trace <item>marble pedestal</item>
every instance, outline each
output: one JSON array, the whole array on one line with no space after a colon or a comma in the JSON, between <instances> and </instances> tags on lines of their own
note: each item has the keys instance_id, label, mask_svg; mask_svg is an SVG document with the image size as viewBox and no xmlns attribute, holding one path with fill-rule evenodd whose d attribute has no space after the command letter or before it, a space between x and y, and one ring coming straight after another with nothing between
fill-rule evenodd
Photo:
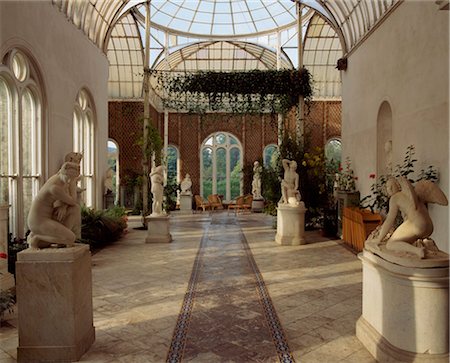
<instances>
[{"instance_id":1,"label":"marble pedestal","mask_svg":"<svg viewBox=\"0 0 450 363\"><path fill-rule=\"evenodd\" d=\"M275 238L276 242L281 245L298 245L305 244L304 232L305 228L305 215L306 209L304 203L300 202L298 206L294 206L289 204L278 204L277 211L277 232Z\"/></svg>"},{"instance_id":2,"label":"marble pedestal","mask_svg":"<svg viewBox=\"0 0 450 363\"><path fill-rule=\"evenodd\" d=\"M77 244L73 247L67 248L50 248L38 250L27 249L17 254L16 270L17 288L19 346L17 352L18 362L67 362L78 361L81 357L90 347L96 338L93 323L91 256L88 245Z\"/></svg>"},{"instance_id":3,"label":"marble pedestal","mask_svg":"<svg viewBox=\"0 0 450 363\"><path fill-rule=\"evenodd\" d=\"M401 266L390 262L365 249L359 256L363 265L363 301L362 314L356 325L356 335L374 357L380 362L436 362L449 363L449 289L449 267L422 268Z\"/></svg>"},{"instance_id":4,"label":"marble pedestal","mask_svg":"<svg viewBox=\"0 0 450 363\"><path fill-rule=\"evenodd\" d=\"M169 231L169 217L166 215L161 215L159 216L150 216L146 218L148 228L147 235L145 241L147 243L167 243L171 242L172 238Z\"/></svg>"},{"instance_id":5,"label":"marble pedestal","mask_svg":"<svg viewBox=\"0 0 450 363\"><path fill-rule=\"evenodd\" d=\"M264 208L264 199L262 198L260 199L253 199L252 204L252 212L262 212Z\"/></svg>"},{"instance_id":6,"label":"marble pedestal","mask_svg":"<svg viewBox=\"0 0 450 363\"><path fill-rule=\"evenodd\" d=\"M180 213L184 214L188 214L192 213L192 195L186 195L180 194Z\"/></svg>"}]
</instances>

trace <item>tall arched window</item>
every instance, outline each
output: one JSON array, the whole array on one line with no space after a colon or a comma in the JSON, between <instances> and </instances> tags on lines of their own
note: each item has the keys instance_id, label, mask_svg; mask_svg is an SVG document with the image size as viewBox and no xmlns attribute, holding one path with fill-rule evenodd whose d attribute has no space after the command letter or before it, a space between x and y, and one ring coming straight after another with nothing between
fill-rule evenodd
<instances>
[{"instance_id":1,"label":"tall arched window","mask_svg":"<svg viewBox=\"0 0 450 363\"><path fill-rule=\"evenodd\" d=\"M325 158L326 158L328 162L332 163L332 165L337 167L340 163L341 165L342 151L342 147L341 140L340 140L336 138L331 138L333 139L328 140L324 147Z\"/></svg>"},{"instance_id":2,"label":"tall arched window","mask_svg":"<svg viewBox=\"0 0 450 363\"><path fill-rule=\"evenodd\" d=\"M80 187L86 190L82 194L82 198L86 206L90 207L94 206L95 197L94 180L94 157L95 153L94 146L94 118L93 105L88 94L85 90L81 90L77 97L74 109L73 132L74 138L73 142L74 146L74 151L79 152L83 154L83 158L81 162L81 171Z\"/></svg>"},{"instance_id":3,"label":"tall arched window","mask_svg":"<svg viewBox=\"0 0 450 363\"><path fill-rule=\"evenodd\" d=\"M111 185L105 185L105 189L112 187L111 191L113 192L114 196L114 203L118 205L119 197L119 187L120 183L119 176L119 148L117 144L113 139L109 139L107 143L107 159L108 165L107 178L110 177L111 179L110 181Z\"/></svg>"},{"instance_id":4,"label":"tall arched window","mask_svg":"<svg viewBox=\"0 0 450 363\"><path fill-rule=\"evenodd\" d=\"M175 183L179 183L180 181L179 170L179 154L178 150L175 146L171 145L168 145L167 152L167 181L171 180L175 182Z\"/></svg>"},{"instance_id":5,"label":"tall arched window","mask_svg":"<svg viewBox=\"0 0 450 363\"><path fill-rule=\"evenodd\" d=\"M211 194L217 194L222 195L225 201L229 201L242 194L242 148L238 139L234 136L225 132L218 132L209 136L202 144L200 152L201 168L201 193L205 198Z\"/></svg>"},{"instance_id":6,"label":"tall arched window","mask_svg":"<svg viewBox=\"0 0 450 363\"><path fill-rule=\"evenodd\" d=\"M43 167L42 149L42 93L39 83L39 78L35 68L26 55L15 48L4 57L5 63L0 65L0 200L0 204L10 204L10 230L15 236L23 237L28 227L26 222L31 203L40 188L40 178Z\"/></svg>"},{"instance_id":7,"label":"tall arched window","mask_svg":"<svg viewBox=\"0 0 450 363\"><path fill-rule=\"evenodd\" d=\"M264 149L263 160L265 168L270 167L273 169L275 169L279 153L278 150L278 146L274 144L268 144Z\"/></svg>"}]
</instances>

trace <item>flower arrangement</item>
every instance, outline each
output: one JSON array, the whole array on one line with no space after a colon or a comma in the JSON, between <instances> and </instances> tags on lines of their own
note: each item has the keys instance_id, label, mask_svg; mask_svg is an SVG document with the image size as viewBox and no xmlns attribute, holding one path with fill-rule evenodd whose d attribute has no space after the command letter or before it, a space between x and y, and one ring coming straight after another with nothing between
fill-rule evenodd
<instances>
[{"instance_id":1,"label":"flower arrangement","mask_svg":"<svg viewBox=\"0 0 450 363\"><path fill-rule=\"evenodd\" d=\"M338 170L340 172L336 174L336 187L338 191L352 192L356 191L355 181L358 180L358 177L354 176L354 172L351 166L351 161L349 157L346 157L345 162L345 170L340 166Z\"/></svg>"},{"instance_id":2,"label":"flower arrangement","mask_svg":"<svg viewBox=\"0 0 450 363\"><path fill-rule=\"evenodd\" d=\"M370 208L371 212L379 211L377 212L387 213L389 205L389 197L386 190L386 182L390 176L397 177L395 178L402 176L406 178L413 184L421 180L429 180L435 182L438 180L438 176L436 168L431 165L420 171L414 180L413 176L415 173L415 164L418 160L414 158L415 152L415 147L411 145L407 147L405 156L402 164L397 164L394 169L394 173L391 175L382 175L377 178L375 174L370 174L369 178L375 180L371 187L371 194L360 200L360 207L365 208Z\"/></svg>"}]
</instances>

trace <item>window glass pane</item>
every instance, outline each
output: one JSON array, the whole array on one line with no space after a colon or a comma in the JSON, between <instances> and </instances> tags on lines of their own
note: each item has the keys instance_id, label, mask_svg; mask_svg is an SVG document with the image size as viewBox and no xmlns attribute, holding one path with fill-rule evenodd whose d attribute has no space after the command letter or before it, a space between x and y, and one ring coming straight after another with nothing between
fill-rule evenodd
<instances>
[{"instance_id":1,"label":"window glass pane","mask_svg":"<svg viewBox=\"0 0 450 363\"><path fill-rule=\"evenodd\" d=\"M240 155L240 150L234 146L230 151L230 192L231 194L229 198L234 199L241 194L240 187L241 174Z\"/></svg>"},{"instance_id":2,"label":"window glass pane","mask_svg":"<svg viewBox=\"0 0 450 363\"><path fill-rule=\"evenodd\" d=\"M31 206L31 203L33 199L33 180L30 178L24 178L23 181L23 191L22 189L23 197L23 219L24 217L23 224L24 228L23 232L25 233L28 229L27 221L27 217Z\"/></svg>"},{"instance_id":3,"label":"window glass pane","mask_svg":"<svg viewBox=\"0 0 450 363\"><path fill-rule=\"evenodd\" d=\"M226 184L227 180L226 175L226 150L223 148L218 148L216 154L216 172L217 172L216 176L217 180L217 194L224 196L226 196Z\"/></svg>"},{"instance_id":4,"label":"window glass pane","mask_svg":"<svg viewBox=\"0 0 450 363\"><path fill-rule=\"evenodd\" d=\"M27 63L25 59L22 54L18 53L16 53L13 58L12 61L12 69L14 74L18 80L22 82L26 79L28 73L27 64Z\"/></svg>"},{"instance_id":5,"label":"window glass pane","mask_svg":"<svg viewBox=\"0 0 450 363\"><path fill-rule=\"evenodd\" d=\"M230 144L238 144L237 139L235 137L231 136L229 136L230 142Z\"/></svg>"},{"instance_id":6,"label":"window glass pane","mask_svg":"<svg viewBox=\"0 0 450 363\"><path fill-rule=\"evenodd\" d=\"M22 164L23 175L32 175L33 159L33 133L35 122L35 117L36 117L34 100L30 90L25 90L22 101L22 146L23 166Z\"/></svg>"},{"instance_id":7,"label":"window glass pane","mask_svg":"<svg viewBox=\"0 0 450 363\"><path fill-rule=\"evenodd\" d=\"M341 163L341 159L342 149L341 141L337 139L332 139L327 142L325 146L325 156L328 161L333 161L333 164L339 165Z\"/></svg>"},{"instance_id":8,"label":"window glass pane","mask_svg":"<svg viewBox=\"0 0 450 363\"><path fill-rule=\"evenodd\" d=\"M207 198L208 195L212 194L212 149L208 147L202 150L202 157L203 163L202 167L203 173L202 183L203 189L203 198Z\"/></svg>"},{"instance_id":9,"label":"window glass pane","mask_svg":"<svg viewBox=\"0 0 450 363\"><path fill-rule=\"evenodd\" d=\"M278 156L278 149L276 145L270 145L265 148L264 153L264 166L267 167L275 168Z\"/></svg>"},{"instance_id":10,"label":"window glass pane","mask_svg":"<svg viewBox=\"0 0 450 363\"><path fill-rule=\"evenodd\" d=\"M167 176L168 180L173 180L177 183L177 166L178 152L176 148L172 146L169 146L167 150Z\"/></svg>"},{"instance_id":11,"label":"window glass pane","mask_svg":"<svg viewBox=\"0 0 450 363\"><path fill-rule=\"evenodd\" d=\"M0 77L0 174L6 175L9 174L9 164L8 160L9 154L9 121L12 113L11 106L11 96L7 85ZM0 177L0 204L9 204L9 196L8 179Z\"/></svg>"},{"instance_id":12,"label":"window glass pane","mask_svg":"<svg viewBox=\"0 0 450 363\"><path fill-rule=\"evenodd\" d=\"M105 189L109 189L113 192L117 199L118 187L117 189L118 183L118 148L115 142L108 140L107 144L108 168L107 174L107 178L111 177L111 181L106 183L105 184Z\"/></svg>"},{"instance_id":13,"label":"window glass pane","mask_svg":"<svg viewBox=\"0 0 450 363\"><path fill-rule=\"evenodd\" d=\"M217 135L216 136L216 143L222 145L220 144L225 144L226 140L226 136L223 134L219 134Z\"/></svg>"}]
</instances>

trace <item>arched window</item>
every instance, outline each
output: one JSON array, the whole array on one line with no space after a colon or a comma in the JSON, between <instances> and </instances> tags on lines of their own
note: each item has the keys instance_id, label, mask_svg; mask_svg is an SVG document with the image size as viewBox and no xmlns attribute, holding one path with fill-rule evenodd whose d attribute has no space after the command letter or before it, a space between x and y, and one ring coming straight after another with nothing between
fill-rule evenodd
<instances>
[{"instance_id":1,"label":"arched window","mask_svg":"<svg viewBox=\"0 0 450 363\"><path fill-rule=\"evenodd\" d=\"M112 178L109 182L112 184L110 185L105 185L105 189L110 188L114 195L114 204L118 204L119 198L119 187L120 183L119 176L119 148L117 144L113 139L109 139L107 143L107 155L108 169L107 178ZM108 175L110 173L112 175Z\"/></svg>"},{"instance_id":2,"label":"arched window","mask_svg":"<svg viewBox=\"0 0 450 363\"><path fill-rule=\"evenodd\" d=\"M204 198L211 194L217 194L222 195L225 201L229 201L242 194L242 148L238 139L229 133L221 132L217 132L206 138L202 144L200 152L201 168L201 193Z\"/></svg>"},{"instance_id":3,"label":"arched window","mask_svg":"<svg viewBox=\"0 0 450 363\"><path fill-rule=\"evenodd\" d=\"M10 204L10 230L16 237L23 237L27 229L27 216L33 199L39 190L41 173L43 168L42 148L42 94L39 84L39 79L35 68L26 55L16 48L6 55L4 64L0 64L0 204Z\"/></svg>"},{"instance_id":4,"label":"arched window","mask_svg":"<svg viewBox=\"0 0 450 363\"><path fill-rule=\"evenodd\" d=\"M167 180L170 181L170 180L176 182L174 183L179 183L180 181L179 168L179 154L178 150L175 146L171 145L168 145L167 152Z\"/></svg>"},{"instance_id":5,"label":"arched window","mask_svg":"<svg viewBox=\"0 0 450 363\"><path fill-rule=\"evenodd\" d=\"M275 169L277 160L279 155L278 148L278 146L274 144L269 144L264 148L263 159L264 165L267 169L267 167L272 167L270 168Z\"/></svg>"},{"instance_id":6,"label":"arched window","mask_svg":"<svg viewBox=\"0 0 450 363\"><path fill-rule=\"evenodd\" d=\"M337 167L341 162L342 152L342 147L341 140L340 140L336 138L331 138L333 139L328 140L324 147L324 151L326 160L331 163L335 166Z\"/></svg>"},{"instance_id":7,"label":"arched window","mask_svg":"<svg viewBox=\"0 0 450 363\"><path fill-rule=\"evenodd\" d=\"M73 131L74 141L73 139L74 150L83 154L80 171L81 172L80 187L86 190L82 194L82 199L86 206L90 207L94 206L95 197L94 178L94 157L95 153L94 146L94 117L93 106L89 96L85 90L81 90L78 94L74 108Z\"/></svg>"}]
</instances>

